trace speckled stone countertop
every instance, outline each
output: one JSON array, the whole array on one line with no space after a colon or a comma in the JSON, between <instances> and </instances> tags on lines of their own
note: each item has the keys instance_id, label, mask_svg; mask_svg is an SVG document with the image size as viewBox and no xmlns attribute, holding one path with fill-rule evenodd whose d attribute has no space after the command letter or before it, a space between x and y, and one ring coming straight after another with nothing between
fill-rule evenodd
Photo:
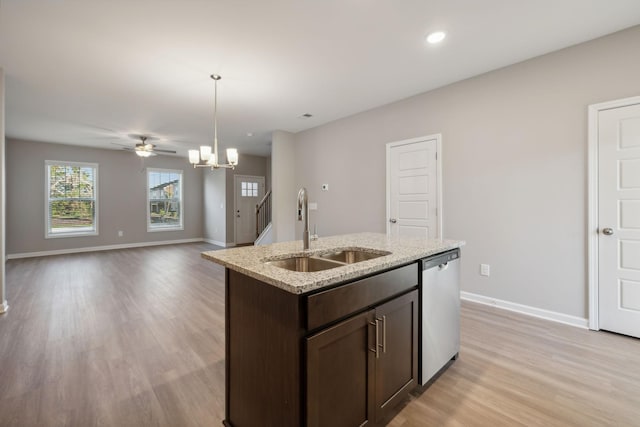
<instances>
[{"instance_id":1,"label":"speckled stone countertop","mask_svg":"<svg viewBox=\"0 0 640 427\"><path fill-rule=\"evenodd\" d=\"M310 242L310 249L305 252L302 248L302 241L281 242L263 246L249 246L220 250L203 252L202 257L249 276L295 294L300 294L320 289L324 287L408 263L432 255L463 246L465 241L391 237L381 233L359 233L353 234L325 237ZM356 249L372 252L391 252L377 258L315 272L296 272L265 263L265 262L289 257L318 255L336 251Z\"/></svg>"}]
</instances>

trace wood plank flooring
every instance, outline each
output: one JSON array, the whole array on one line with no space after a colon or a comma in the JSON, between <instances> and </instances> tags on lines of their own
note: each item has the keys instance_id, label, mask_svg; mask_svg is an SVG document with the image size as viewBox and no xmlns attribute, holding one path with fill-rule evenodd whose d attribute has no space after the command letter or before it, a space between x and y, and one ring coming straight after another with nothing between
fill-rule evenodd
<instances>
[{"instance_id":1,"label":"wood plank flooring","mask_svg":"<svg viewBox=\"0 0 640 427\"><path fill-rule=\"evenodd\" d=\"M218 426L223 417L224 397L224 269L199 257L199 252L215 248L202 243L8 261L7 266L7 289L10 309L0 320L0 426L154 426Z\"/></svg>"},{"instance_id":2,"label":"wood plank flooring","mask_svg":"<svg viewBox=\"0 0 640 427\"><path fill-rule=\"evenodd\" d=\"M428 426L640 426L640 340L610 333L585 330L478 304L463 302L461 320L461 355L422 395L414 395L411 400L388 426L393 427Z\"/></svg>"},{"instance_id":3,"label":"wood plank flooring","mask_svg":"<svg viewBox=\"0 0 640 427\"><path fill-rule=\"evenodd\" d=\"M167 246L7 261L7 284L10 311L0 318L0 426L220 426L224 411L224 268L200 258L199 252L215 248L207 243ZM608 333L583 330L475 304L463 303L461 357L424 392L415 394L388 426L394 427L433 426L640 426L640 340Z\"/></svg>"}]
</instances>

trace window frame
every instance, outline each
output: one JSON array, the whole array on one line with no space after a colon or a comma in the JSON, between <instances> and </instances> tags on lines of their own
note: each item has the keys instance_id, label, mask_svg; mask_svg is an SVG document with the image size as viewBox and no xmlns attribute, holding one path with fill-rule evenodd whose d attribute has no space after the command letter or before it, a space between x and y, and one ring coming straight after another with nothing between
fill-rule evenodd
<instances>
[{"instance_id":1,"label":"window frame","mask_svg":"<svg viewBox=\"0 0 640 427\"><path fill-rule=\"evenodd\" d=\"M184 231L184 172L183 170L160 168L146 168L146 185L145 189L146 195L146 216L147 232L179 231ZM152 226L151 219L151 209L150 204L151 200L150 195L150 174L158 172L163 173L176 173L180 175L180 179L179 192L180 196L179 205L180 224L167 226L158 225Z\"/></svg>"},{"instance_id":2,"label":"window frame","mask_svg":"<svg viewBox=\"0 0 640 427\"><path fill-rule=\"evenodd\" d=\"M44 211L45 239L62 238L76 237L95 236L99 235L99 163L65 161L45 160L45 177L44 181L45 189L45 202ZM61 232L55 233L51 231L50 192L50 166L75 167L89 167L94 169L93 191L94 211L94 225L93 230L89 231L85 230L68 232Z\"/></svg>"}]
</instances>

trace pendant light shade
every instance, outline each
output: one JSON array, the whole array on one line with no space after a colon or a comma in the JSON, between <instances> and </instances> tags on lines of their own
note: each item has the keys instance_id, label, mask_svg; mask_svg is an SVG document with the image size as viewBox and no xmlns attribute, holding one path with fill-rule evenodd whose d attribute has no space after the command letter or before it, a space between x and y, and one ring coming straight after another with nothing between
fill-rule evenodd
<instances>
[{"instance_id":1,"label":"pendant light shade","mask_svg":"<svg viewBox=\"0 0 640 427\"><path fill-rule=\"evenodd\" d=\"M237 149L233 148L230 148L226 150L227 156L227 160L229 164L234 166L238 164L238 153Z\"/></svg>"},{"instance_id":2,"label":"pendant light shade","mask_svg":"<svg viewBox=\"0 0 640 427\"><path fill-rule=\"evenodd\" d=\"M200 159L200 154L198 150L190 150L188 151L189 157L189 162L195 165L195 164L199 163Z\"/></svg>"},{"instance_id":3,"label":"pendant light shade","mask_svg":"<svg viewBox=\"0 0 640 427\"><path fill-rule=\"evenodd\" d=\"M201 146L200 149L200 156L202 160L206 162L207 161L210 159L212 152L211 146Z\"/></svg>"}]
</instances>

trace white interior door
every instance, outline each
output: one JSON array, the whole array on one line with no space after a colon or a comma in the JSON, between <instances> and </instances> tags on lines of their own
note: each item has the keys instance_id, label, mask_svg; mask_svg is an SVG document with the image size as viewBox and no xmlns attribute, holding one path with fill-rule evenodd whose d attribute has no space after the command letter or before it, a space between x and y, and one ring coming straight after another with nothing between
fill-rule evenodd
<instances>
[{"instance_id":1,"label":"white interior door","mask_svg":"<svg viewBox=\"0 0 640 427\"><path fill-rule=\"evenodd\" d=\"M256 206L265 194L265 178L258 176L234 175L234 193L235 241L236 245L242 244L253 243L257 237L256 232Z\"/></svg>"},{"instance_id":2,"label":"white interior door","mask_svg":"<svg viewBox=\"0 0 640 427\"><path fill-rule=\"evenodd\" d=\"M600 111L598 115L598 278L599 293L598 310L600 328L640 338L640 104Z\"/></svg>"},{"instance_id":3,"label":"white interior door","mask_svg":"<svg viewBox=\"0 0 640 427\"><path fill-rule=\"evenodd\" d=\"M438 159L438 154L440 143L440 135L419 138L387 144L387 233L394 236L430 238L441 238L442 232L441 213L439 214L441 203L441 182L440 163Z\"/></svg>"}]
</instances>

